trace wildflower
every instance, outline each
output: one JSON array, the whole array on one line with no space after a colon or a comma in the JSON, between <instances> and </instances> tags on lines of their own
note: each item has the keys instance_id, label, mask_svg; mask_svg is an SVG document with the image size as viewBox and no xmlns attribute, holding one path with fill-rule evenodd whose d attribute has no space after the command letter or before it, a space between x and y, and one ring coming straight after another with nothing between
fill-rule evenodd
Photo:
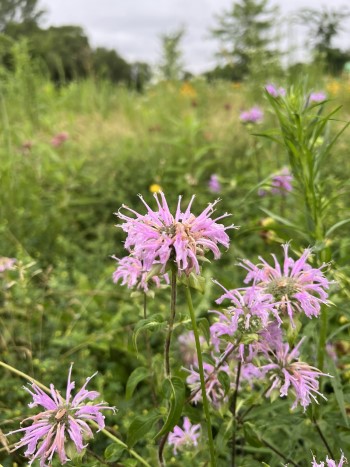
<instances>
[{"instance_id":1,"label":"wildflower","mask_svg":"<svg viewBox=\"0 0 350 467\"><path fill-rule=\"evenodd\" d=\"M293 181L293 177L287 168L285 168L278 174L273 176L272 179L271 185L272 185L271 189L271 193L274 194L281 194L283 195L293 190L291 183Z\"/></svg>"},{"instance_id":2,"label":"wildflower","mask_svg":"<svg viewBox=\"0 0 350 467\"><path fill-rule=\"evenodd\" d=\"M177 449L182 449L185 445L185 447L192 446L198 446L198 439L200 435L200 424L192 425L188 417L184 417L183 429L178 426L175 426L173 432L169 433L168 442L169 444L175 446L173 451L176 456L177 453Z\"/></svg>"},{"instance_id":3,"label":"wildflower","mask_svg":"<svg viewBox=\"0 0 350 467\"><path fill-rule=\"evenodd\" d=\"M311 254L311 249L305 249L301 257L295 261L288 255L289 244L283 245L284 253L284 260L282 269L274 254L272 255L275 264L272 266L266 262L263 258L259 257L261 264L255 265L248 260L245 260L239 265L245 268L248 272L244 282L247 283L253 282L256 289L262 293L271 295L279 310L283 313L287 313L293 327L293 312L304 312L308 318L319 315L321 304L328 304L328 294L326 291L329 287L329 282L321 270L327 265L323 264L320 268L312 268L307 262Z\"/></svg>"},{"instance_id":4,"label":"wildflower","mask_svg":"<svg viewBox=\"0 0 350 467\"><path fill-rule=\"evenodd\" d=\"M128 234L124 246L143 262L144 267L148 272L156 263L161 265L162 274L169 262L176 262L179 274L184 271L187 275L193 271L200 274L199 259L204 257L206 250L212 250L215 259L220 258L219 243L227 248L229 244L229 238L225 230L233 226L227 227L216 222L230 215L226 213L214 220L210 217L218 200L210 204L198 217L191 213L191 207L195 196L193 196L185 212L181 212L181 195L179 199L175 216L170 213L164 193L160 192L160 201L158 194L154 194L159 210L153 211L140 196L141 200L146 207L147 213L142 215L124 205L122 207L134 214L135 218L127 216L119 211L116 216L125 221L120 227Z\"/></svg>"},{"instance_id":5,"label":"wildflower","mask_svg":"<svg viewBox=\"0 0 350 467\"><path fill-rule=\"evenodd\" d=\"M160 185L156 183L150 185L149 189L151 193L158 193L162 191L162 189Z\"/></svg>"},{"instance_id":6,"label":"wildflower","mask_svg":"<svg viewBox=\"0 0 350 467\"><path fill-rule=\"evenodd\" d=\"M120 285L127 285L128 288L132 288L143 289L146 293L148 290L148 283L151 279L156 286L156 287L160 287L161 279L163 279L169 285L169 279L168 274L165 274L160 277L154 274L150 279L149 276L149 272L145 270L143 266L142 261L135 257L131 255L120 259L114 256L111 257L118 261L118 265L117 269L113 272L113 282L117 284L120 279L122 281Z\"/></svg>"},{"instance_id":7,"label":"wildflower","mask_svg":"<svg viewBox=\"0 0 350 467\"><path fill-rule=\"evenodd\" d=\"M86 446L85 440L94 436L86 420L96 421L100 429L104 429L104 417L100 411L105 409L116 410L101 403L91 404L87 401L92 401L99 396L99 392L86 390L86 386L94 375L88 378L83 386L71 400L71 392L75 385L71 380L72 364L69 371L65 399L51 384L50 389L50 395L47 394L34 383L30 384L33 389L23 388L33 396L33 402L29 404L30 408L41 406L46 410L22 421L32 420L32 425L9 433L23 432L24 436L16 445L15 449L27 446L25 456L30 458L29 466L37 459L40 459L40 467L51 464L54 453L56 452L62 465L69 460L66 453L66 444L70 443L68 436L75 446L77 453L81 453Z\"/></svg>"},{"instance_id":8,"label":"wildflower","mask_svg":"<svg viewBox=\"0 0 350 467\"><path fill-rule=\"evenodd\" d=\"M242 123L251 124L260 123L262 120L264 115L262 111L259 107L255 106L249 110L245 111L242 112L239 117Z\"/></svg>"},{"instance_id":9,"label":"wildflower","mask_svg":"<svg viewBox=\"0 0 350 467\"><path fill-rule=\"evenodd\" d=\"M187 97L194 98L197 96L197 93L195 89L189 82L185 81L182 85L180 89L180 95Z\"/></svg>"},{"instance_id":10,"label":"wildflower","mask_svg":"<svg viewBox=\"0 0 350 467\"><path fill-rule=\"evenodd\" d=\"M281 96L285 96L286 94L286 90L282 87L278 88L278 89L272 84L268 84L265 86L265 90L269 93L268 94L275 98L277 98Z\"/></svg>"},{"instance_id":11,"label":"wildflower","mask_svg":"<svg viewBox=\"0 0 350 467\"><path fill-rule=\"evenodd\" d=\"M324 92L320 91L322 92L314 92L310 94L309 98L309 102L312 103L319 103L324 101L325 99L326 101L327 96Z\"/></svg>"},{"instance_id":12,"label":"wildflower","mask_svg":"<svg viewBox=\"0 0 350 467\"><path fill-rule=\"evenodd\" d=\"M216 174L212 174L208 183L209 190L214 193L219 193L221 190L221 184L217 175Z\"/></svg>"},{"instance_id":13,"label":"wildflower","mask_svg":"<svg viewBox=\"0 0 350 467\"><path fill-rule=\"evenodd\" d=\"M224 372L229 376L231 381L235 380L227 363L225 363L217 369L212 365L206 362L203 362L204 375L205 379L206 394L208 399L213 405L214 407L218 407L220 403L225 399L225 392L218 377L219 373ZM190 373L186 380L192 392L192 401L196 404L203 399L200 388L200 376L198 371L191 365L190 369L184 369Z\"/></svg>"},{"instance_id":14,"label":"wildflower","mask_svg":"<svg viewBox=\"0 0 350 467\"><path fill-rule=\"evenodd\" d=\"M344 463L348 464L347 463L347 459L345 458L343 453L341 453L341 458L339 462L339 463L331 459L330 460L328 456L327 457L326 459L327 467L343 467ZM313 456L312 467L325 467L325 463L322 461L319 463L317 463L315 456Z\"/></svg>"},{"instance_id":15,"label":"wildflower","mask_svg":"<svg viewBox=\"0 0 350 467\"><path fill-rule=\"evenodd\" d=\"M324 395L319 392L319 385L318 378L321 376L330 376L304 362L297 360L299 353L299 349L304 339L304 337L295 348L290 351L289 343L283 343L278 337L275 341L270 343L266 342L266 347L261 346L261 350L265 350L266 356L270 359L270 363L261 368L271 374L270 379L272 383L270 388L266 395L268 398L275 389L279 389L281 397L288 395L289 389L295 394L295 400L291 409L297 408L298 402L306 411L306 407L314 400L317 404L317 394L325 399Z\"/></svg>"},{"instance_id":16,"label":"wildflower","mask_svg":"<svg viewBox=\"0 0 350 467\"><path fill-rule=\"evenodd\" d=\"M59 147L69 138L69 134L66 132L59 132L61 133L57 133L51 140L51 145L54 147Z\"/></svg>"},{"instance_id":17,"label":"wildflower","mask_svg":"<svg viewBox=\"0 0 350 467\"><path fill-rule=\"evenodd\" d=\"M222 336L235 336L237 332L242 334L246 333L253 334L267 327L270 314L271 312L280 321L275 305L271 301L272 296L260 294L254 287L246 289L243 295L238 289L227 291L219 282L213 281L224 289L225 293L215 302L220 304L226 299L231 300L231 306L226 309L224 313L214 311L218 316L220 320L211 325L210 329L211 339L213 344L217 351L219 351ZM239 349L240 356L243 361L244 355L244 344L240 344Z\"/></svg>"},{"instance_id":18,"label":"wildflower","mask_svg":"<svg viewBox=\"0 0 350 467\"><path fill-rule=\"evenodd\" d=\"M13 270L14 268L14 264L15 264L17 260L15 258L1 257L0 258L0 273L1 273L7 270Z\"/></svg>"}]
</instances>

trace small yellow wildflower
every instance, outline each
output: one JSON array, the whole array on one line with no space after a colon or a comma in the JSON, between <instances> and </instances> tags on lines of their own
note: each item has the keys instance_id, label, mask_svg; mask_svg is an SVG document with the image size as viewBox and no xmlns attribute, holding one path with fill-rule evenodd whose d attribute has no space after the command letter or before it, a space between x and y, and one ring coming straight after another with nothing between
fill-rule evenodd
<instances>
[{"instance_id":1,"label":"small yellow wildflower","mask_svg":"<svg viewBox=\"0 0 350 467\"><path fill-rule=\"evenodd\" d=\"M150 185L149 189L151 193L158 193L162 191L162 187L159 184L155 183Z\"/></svg>"},{"instance_id":2,"label":"small yellow wildflower","mask_svg":"<svg viewBox=\"0 0 350 467\"><path fill-rule=\"evenodd\" d=\"M181 95L186 97L195 98L197 95L197 93L194 87L188 82L184 82L181 87L180 89L180 93Z\"/></svg>"}]
</instances>

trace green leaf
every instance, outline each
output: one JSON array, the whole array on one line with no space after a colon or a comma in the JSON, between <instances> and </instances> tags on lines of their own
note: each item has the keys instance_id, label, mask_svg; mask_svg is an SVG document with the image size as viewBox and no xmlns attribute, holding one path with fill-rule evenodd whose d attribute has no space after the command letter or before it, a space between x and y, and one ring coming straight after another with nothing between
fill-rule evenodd
<instances>
[{"instance_id":1,"label":"green leaf","mask_svg":"<svg viewBox=\"0 0 350 467\"><path fill-rule=\"evenodd\" d=\"M327 237L336 230L340 227L350 222L350 218L348 218L338 222L328 229L325 235Z\"/></svg>"},{"instance_id":2,"label":"green leaf","mask_svg":"<svg viewBox=\"0 0 350 467\"><path fill-rule=\"evenodd\" d=\"M337 402L342 415L344 420L347 427L349 427L349 423L348 418L346 411L343 391L341 382L337 368L334 361L330 356L326 356L327 362L333 377L331 380Z\"/></svg>"},{"instance_id":3,"label":"green leaf","mask_svg":"<svg viewBox=\"0 0 350 467\"><path fill-rule=\"evenodd\" d=\"M106 461L114 462L119 460L122 454L125 450L125 447L121 446L121 445L116 443L112 443L105 449L104 456Z\"/></svg>"},{"instance_id":4,"label":"green leaf","mask_svg":"<svg viewBox=\"0 0 350 467\"><path fill-rule=\"evenodd\" d=\"M300 234L306 239L309 240L309 239L308 235L295 224L291 222L287 219L276 214L265 208L260 208L262 211L270 217L279 222L291 228Z\"/></svg>"},{"instance_id":5,"label":"green leaf","mask_svg":"<svg viewBox=\"0 0 350 467\"><path fill-rule=\"evenodd\" d=\"M252 446L256 447L260 447L264 444L261 442L259 434L255 431L255 428L253 424L249 422L245 422L243 428L246 441Z\"/></svg>"},{"instance_id":6,"label":"green leaf","mask_svg":"<svg viewBox=\"0 0 350 467\"><path fill-rule=\"evenodd\" d=\"M164 381L165 393L170 393L170 409L165 423L162 428L157 434L154 438L158 438L171 431L178 422L181 416L185 400L185 386L183 382L180 378L176 377L171 378Z\"/></svg>"},{"instance_id":7,"label":"green leaf","mask_svg":"<svg viewBox=\"0 0 350 467\"><path fill-rule=\"evenodd\" d=\"M201 331L205 338L207 342L208 344L210 340L210 326L208 320L205 318L201 318L197 320L198 329Z\"/></svg>"},{"instance_id":8,"label":"green leaf","mask_svg":"<svg viewBox=\"0 0 350 467\"><path fill-rule=\"evenodd\" d=\"M159 413L154 411L144 415L136 416L129 427L127 438L127 446L131 447L139 440L148 434L152 429L154 425L161 417Z\"/></svg>"},{"instance_id":9,"label":"green leaf","mask_svg":"<svg viewBox=\"0 0 350 467\"><path fill-rule=\"evenodd\" d=\"M230 377L225 371L221 371L217 373L217 377L220 383L224 390L226 396L230 390L230 384L231 382Z\"/></svg>"},{"instance_id":10,"label":"green leaf","mask_svg":"<svg viewBox=\"0 0 350 467\"><path fill-rule=\"evenodd\" d=\"M138 323L135 327L133 335L133 343L137 353L138 353L137 342L138 337L141 332L147 330L158 330L166 325L167 323L164 319L163 315L159 313L159 314L152 315L152 316L146 319L140 320Z\"/></svg>"},{"instance_id":11,"label":"green leaf","mask_svg":"<svg viewBox=\"0 0 350 467\"><path fill-rule=\"evenodd\" d=\"M129 400L132 396L139 382L143 381L145 379L149 376L149 370L144 367L138 367L131 373L128 379L126 386L126 400Z\"/></svg>"},{"instance_id":12,"label":"green leaf","mask_svg":"<svg viewBox=\"0 0 350 467\"><path fill-rule=\"evenodd\" d=\"M189 287L199 291L200 293L204 294L206 281L204 277L191 272L187 279L188 279L187 283Z\"/></svg>"}]
</instances>

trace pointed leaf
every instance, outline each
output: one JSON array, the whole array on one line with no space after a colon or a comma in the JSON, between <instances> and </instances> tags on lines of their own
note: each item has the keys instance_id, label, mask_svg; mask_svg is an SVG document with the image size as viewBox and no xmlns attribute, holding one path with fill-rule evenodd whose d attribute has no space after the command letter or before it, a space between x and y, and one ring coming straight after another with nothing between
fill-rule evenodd
<instances>
[{"instance_id":1,"label":"pointed leaf","mask_svg":"<svg viewBox=\"0 0 350 467\"><path fill-rule=\"evenodd\" d=\"M165 380L166 391L171 393L170 400L170 409L165 423L161 430L157 434L154 438L158 438L171 431L178 422L181 416L183 407L185 402L185 386L183 382L180 378L176 377L171 377L173 378Z\"/></svg>"},{"instance_id":2,"label":"pointed leaf","mask_svg":"<svg viewBox=\"0 0 350 467\"><path fill-rule=\"evenodd\" d=\"M144 367L138 367L131 373L128 379L126 386L126 400L129 400L132 396L139 382L143 381L145 379L149 376L149 370Z\"/></svg>"}]
</instances>

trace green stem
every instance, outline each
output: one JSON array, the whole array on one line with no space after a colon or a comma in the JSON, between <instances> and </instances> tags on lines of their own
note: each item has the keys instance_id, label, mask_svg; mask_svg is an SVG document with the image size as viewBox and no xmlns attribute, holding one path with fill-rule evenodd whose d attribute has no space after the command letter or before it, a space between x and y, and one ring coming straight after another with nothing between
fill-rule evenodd
<instances>
[{"instance_id":1,"label":"green stem","mask_svg":"<svg viewBox=\"0 0 350 467\"><path fill-rule=\"evenodd\" d=\"M236 463L236 441L237 423L236 414L239 385L241 370L241 360L238 361L236 380L235 383L235 390L233 396L231 408L231 410L233 417L233 423L232 444L232 448L231 467L235 467Z\"/></svg>"},{"instance_id":2,"label":"green stem","mask_svg":"<svg viewBox=\"0 0 350 467\"><path fill-rule=\"evenodd\" d=\"M169 319L168 330L165 342L164 358L165 374L168 379L171 375L170 366L170 348L171 340L173 329L175 317L176 307L176 285L177 273L174 267L171 273L171 298L170 315Z\"/></svg>"},{"instance_id":3,"label":"green stem","mask_svg":"<svg viewBox=\"0 0 350 467\"><path fill-rule=\"evenodd\" d=\"M203 407L206 419L207 424L208 438L209 447L211 462L211 467L217 467L216 458L211 426L209 406L206 391L205 379L203 366L203 362L200 343L198 331L196 323L196 319L195 312L193 306L189 282L185 288L186 293L186 297L191 319L192 325L192 329L194 334L195 340L197 357L198 361L198 368L200 377L200 381L202 396Z\"/></svg>"},{"instance_id":4,"label":"green stem","mask_svg":"<svg viewBox=\"0 0 350 467\"><path fill-rule=\"evenodd\" d=\"M334 459L335 457L324 435L322 431L315 418L313 418L312 421L320 437L328 452L330 456L330 457Z\"/></svg>"},{"instance_id":5,"label":"green stem","mask_svg":"<svg viewBox=\"0 0 350 467\"><path fill-rule=\"evenodd\" d=\"M107 437L114 441L116 443L122 446L134 457L142 464L148 467L151 467L149 463L146 461L132 449L131 449L123 442L118 438L105 429L100 429L99 425L95 422L89 419L89 423L103 433ZM5 363L0 360L0 366L4 368L30 382L35 384L50 395L51 393L50 389L46 386L41 383L30 376Z\"/></svg>"},{"instance_id":6,"label":"green stem","mask_svg":"<svg viewBox=\"0 0 350 467\"><path fill-rule=\"evenodd\" d=\"M328 318L328 311L326 306L322 306L321 310L320 323L318 351L318 369L322 371L323 370L326 345L327 336Z\"/></svg>"}]
</instances>

